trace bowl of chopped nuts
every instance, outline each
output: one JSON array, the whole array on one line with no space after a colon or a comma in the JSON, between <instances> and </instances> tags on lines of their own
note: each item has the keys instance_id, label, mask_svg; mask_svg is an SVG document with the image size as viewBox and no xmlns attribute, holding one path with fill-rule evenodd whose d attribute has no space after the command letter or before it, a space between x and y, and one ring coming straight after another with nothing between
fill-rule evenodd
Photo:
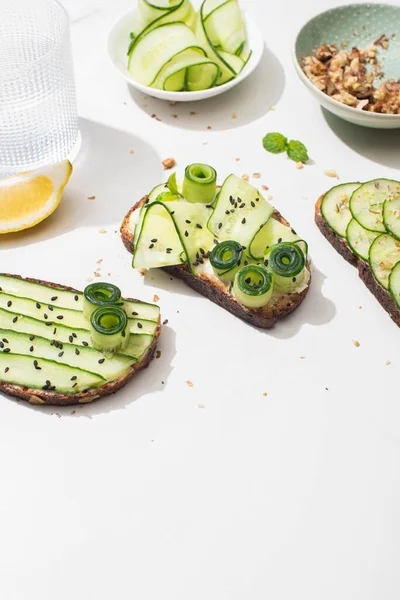
<instances>
[{"instance_id":1,"label":"bowl of chopped nuts","mask_svg":"<svg viewBox=\"0 0 400 600\"><path fill-rule=\"evenodd\" d=\"M400 5L362 3L342 6L331 9L314 17L303 26L296 38L293 55L296 70L302 81L322 106L339 117L358 125L375 128L400 128Z\"/></svg>"}]
</instances>

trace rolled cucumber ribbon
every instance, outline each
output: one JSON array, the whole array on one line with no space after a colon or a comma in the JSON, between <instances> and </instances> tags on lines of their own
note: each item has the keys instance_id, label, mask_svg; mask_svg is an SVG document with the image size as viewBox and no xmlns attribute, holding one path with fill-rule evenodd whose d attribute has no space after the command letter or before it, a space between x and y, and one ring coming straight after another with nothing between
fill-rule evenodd
<instances>
[{"instance_id":1,"label":"rolled cucumber ribbon","mask_svg":"<svg viewBox=\"0 0 400 600\"><path fill-rule=\"evenodd\" d=\"M217 174L214 168L205 164L196 163L186 167L184 180L183 183L183 195L188 202L195 203L211 204L214 200L216 193L216 186Z\"/></svg>"},{"instance_id":2,"label":"rolled cucumber ribbon","mask_svg":"<svg viewBox=\"0 0 400 600\"><path fill-rule=\"evenodd\" d=\"M232 280L240 267L243 251L242 245L235 241L229 241L229 240L220 243L213 248L210 255L210 262L217 275L223 279L227 279Z\"/></svg>"},{"instance_id":3,"label":"rolled cucumber ribbon","mask_svg":"<svg viewBox=\"0 0 400 600\"><path fill-rule=\"evenodd\" d=\"M84 291L84 297L83 308L84 316L89 320L93 311L100 307L107 306L105 305L121 303L121 292L119 288L113 284L100 282L96 282L87 286Z\"/></svg>"},{"instance_id":4,"label":"rolled cucumber ribbon","mask_svg":"<svg viewBox=\"0 0 400 600\"><path fill-rule=\"evenodd\" d=\"M91 334L93 345L96 349L107 355L111 355L127 345L129 337L126 331L128 322L128 318L123 308L113 305L108 305L97 309L92 314L90 318Z\"/></svg>"},{"instance_id":5,"label":"rolled cucumber ribbon","mask_svg":"<svg viewBox=\"0 0 400 600\"><path fill-rule=\"evenodd\" d=\"M273 276L264 265L248 265L239 270L235 277L233 288L233 292L235 297L240 303L249 308L260 308L268 303L271 297L273 290Z\"/></svg>"},{"instance_id":6,"label":"rolled cucumber ribbon","mask_svg":"<svg viewBox=\"0 0 400 600\"><path fill-rule=\"evenodd\" d=\"M293 291L301 282L304 277L306 260L303 251L296 243L285 242L271 248L265 257L265 263L271 270L274 273L275 289L285 292Z\"/></svg>"}]
</instances>

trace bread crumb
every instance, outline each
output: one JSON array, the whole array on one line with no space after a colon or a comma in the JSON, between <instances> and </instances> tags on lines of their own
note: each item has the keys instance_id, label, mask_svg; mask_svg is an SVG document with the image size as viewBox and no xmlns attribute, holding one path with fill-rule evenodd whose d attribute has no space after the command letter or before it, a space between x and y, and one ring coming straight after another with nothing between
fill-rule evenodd
<instances>
[{"instance_id":1,"label":"bread crumb","mask_svg":"<svg viewBox=\"0 0 400 600\"><path fill-rule=\"evenodd\" d=\"M263 395L265 398L267 396L267 392L264 392Z\"/></svg>"},{"instance_id":2,"label":"bread crumb","mask_svg":"<svg viewBox=\"0 0 400 600\"><path fill-rule=\"evenodd\" d=\"M242 180L248 181L249 180L249 176L248 174L244 174L241 176Z\"/></svg>"},{"instance_id":3,"label":"bread crumb","mask_svg":"<svg viewBox=\"0 0 400 600\"><path fill-rule=\"evenodd\" d=\"M362 309L364 307L360 306L359 305L359 309Z\"/></svg>"},{"instance_id":4,"label":"bread crumb","mask_svg":"<svg viewBox=\"0 0 400 600\"><path fill-rule=\"evenodd\" d=\"M101 264L102 263L104 259L100 258L102 259L98 259L96 262L96 264Z\"/></svg>"},{"instance_id":5,"label":"bread crumb","mask_svg":"<svg viewBox=\"0 0 400 600\"><path fill-rule=\"evenodd\" d=\"M306 357L302 355L301 357L300 355L300 359L305 359Z\"/></svg>"},{"instance_id":6,"label":"bread crumb","mask_svg":"<svg viewBox=\"0 0 400 600\"><path fill-rule=\"evenodd\" d=\"M336 178L339 179L338 175L337 174L336 170L325 170L324 173L327 176L332 178Z\"/></svg>"},{"instance_id":7,"label":"bread crumb","mask_svg":"<svg viewBox=\"0 0 400 600\"><path fill-rule=\"evenodd\" d=\"M255 173L253 173L252 176L253 178L258 179L261 177L261 173L257 172Z\"/></svg>"},{"instance_id":8,"label":"bread crumb","mask_svg":"<svg viewBox=\"0 0 400 600\"><path fill-rule=\"evenodd\" d=\"M268 107L270 111L274 111L275 110L275 106L271 105Z\"/></svg>"},{"instance_id":9,"label":"bread crumb","mask_svg":"<svg viewBox=\"0 0 400 600\"><path fill-rule=\"evenodd\" d=\"M96 277L100 277L102 275L98 272L94 272L94 276Z\"/></svg>"},{"instance_id":10,"label":"bread crumb","mask_svg":"<svg viewBox=\"0 0 400 600\"><path fill-rule=\"evenodd\" d=\"M111 273L109 272L106 274L110 277L111 277Z\"/></svg>"},{"instance_id":11,"label":"bread crumb","mask_svg":"<svg viewBox=\"0 0 400 600\"><path fill-rule=\"evenodd\" d=\"M360 345L359 341L353 339L352 342L355 347L359 347Z\"/></svg>"},{"instance_id":12,"label":"bread crumb","mask_svg":"<svg viewBox=\"0 0 400 600\"><path fill-rule=\"evenodd\" d=\"M186 383L190 388L194 386L194 384L189 380L187 380Z\"/></svg>"},{"instance_id":13,"label":"bread crumb","mask_svg":"<svg viewBox=\"0 0 400 600\"><path fill-rule=\"evenodd\" d=\"M300 161L296 163L296 168L299 169L299 170L304 168L304 166L303 162Z\"/></svg>"},{"instance_id":14,"label":"bread crumb","mask_svg":"<svg viewBox=\"0 0 400 600\"><path fill-rule=\"evenodd\" d=\"M178 118L178 115L176 114L171 114L171 117L176 118Z\"/></svg>"},{"instance_id":15,"label":"bread crumb","mask_svg":"<svg viewBox=\"0 0 400 600\"><path fill-rule=\"evenodd\" d=\"M213 129L212 128L212 126L208 125L207 128L209 130Z\"/></svg>"},{"instance_id":16,"label":"bread crumb","mask_svg":"<svg viewBox=\"0 0 400 600\"><path fill-rule=\"evenodd\" d=\"M161 352L162 351L158 350L156 352L156 359L159 359L161 356Z\"/></svg>"},{"instance_id":17,"label":"bread crumb","mask_svg":"<svg viewBox=\"0 0 400 600\"><path fill-rule=\"evenodd\" d=\"M132 148L129 152L130 155L131 153L131 155L135 154L135 152Z\"/></svg>"},{"instance_id":18,"label":"bread crumb","mask_svg":"<svg viewBox=\"0 0 400 600\"><path fill-rule=\"evenodd\" d=\"M204 409L205 408L205 404L201 403L200 403L196 406L200 409Z\"/></svg>"},{"instance_id":19,"label":"bread crumb","mask_svg":"<svg viewBox=\"0 0 400 600\"><path fill-rule=\"evenodd\" d=\"M238 162L240 161L240 158L237 157L236 159L235 157L235 161Z\"/></svg>"},{"instance_id":20,"label":"bread crumb","mask_svg":"<svg viewBox=\"0 0 400 600\"><path fill-rule=\"evenodd\" d=\"M70 414L72 415L76 414L76 410L72 410Z\"/></svg>"},{"instance_id":21,"label":"bread crumb","mask_svg":"<svg viewBox=\"0 0 400 600\"><path fill-rule=\"evenodd\" d=\"M160 122L161 122L161 119L157 117L157 116L154 112L151 116L151 118L152 118Z\"/></svg>"},{"instance_id":22,"label":"bread crumb","mask_svg":"<svg viewBox=\"0 0 400 600\"><path fill-rule=\"evenodd\" d=\"M100 228L98 231L99 234L103 234L107 233L107 230L103 228Z\"/></svg>"},{"instance_id":23,"label":"bread crumb","mask_svg":"<svg viewBox=\"0 0 400 600\"><path fill-rule=\"evenodd\" d=\"M173 101L169 101L169 105L172 106L174 106L176 103L176 101L172 100Z\"/></svg>"},{"instance_id":24,"label":"bread crumb","mask_svg":"<svg viewBox=\"0 0 400 600\"><path fill-rule=\"evenodd\" d=\"M265 191L269 190L269 187L266 185L262 185L261 188Z\"/></svg>"},{"instance_id":25,"label":"bread crumb","mask_svg":"<svg viewBox=\"0 0 400 600\"><path fill-rule=\"evenodd\" d=\"M142 269L138 269L138 271L142 277L143 276L146 274L147 270L146 268L140 268Z\"/></svg>"},{"instance_id":26,"label":"bread crumb","mask_svg":"<svg viewBox=\"0 0 400 600\"><path fill-rule=\"evenodd\" d=\"M190 111L190 115L196 115L197 114L196 111Z\"/></svg>"},{"instance_id":27,"label":"bread crumb","mask_svg":"<svg viewBox=\"0 0 400 600\"><path fill-rule=\"evenodd\" d=\"M164 160L162 162L165 171L166 170L173 168L176 164L176 162L174 158L168 158Z\"/></svg>"},{"instance_id":28,"label":"bread crumb","mask_svg":"<svg viewBox=\"0 0 400 600\"><path fill-rule=\"evenodd\" d=\"M391 364L391 362L392 361L388 360L385 362L385 366L386 364L387 366Z\"/></svg>"},{"instance_id":29,"label":"bread crumb","mask_svg":"<svg viewBox=\"0 0 400 600\"><path fill-rule=\"evenodd\" d=\"M95 200L96 196L91 196L86 198L89 200Z\"/></svg>"},{"instance_id":30,"label":"bread crumb","mask_svg":"<svg viewBox=\"0 0 400 600\"><path fill-rule=\"evenodd\" d=\"M155 294L153 297L153 302L158 302L159 300L159 296Z\"/></svg>"},{"instance_id":31,"label":"bread crumb","mask_svg":"<svg viewBox=\"0 0 400 600\"><path fill-rule=\"evenodd\" d=\"M232 114L232 119L236 119L237 117L237 115L234 111Z\"/></svg>"},{"instance_id":32,"label":"bread crumb","mask_svg":"<svg viewBox=\"0 0 400 600\"><path fill-rule=\"evenodd\" d=\"M274 198L273 197L270 193L268 196L268 201L270 201Z\"/></svg>"},{"instance_id":33,"label":"bread crumb","mask_svg":"<svg viewBox=\"0 0 400 600\"><path fill-rule=\"evenodd\" d=\"M87 277L86 279L86 283L87 282L89 283L93 281L93 278L91 277Z\"/></svg>"}]
</instances>

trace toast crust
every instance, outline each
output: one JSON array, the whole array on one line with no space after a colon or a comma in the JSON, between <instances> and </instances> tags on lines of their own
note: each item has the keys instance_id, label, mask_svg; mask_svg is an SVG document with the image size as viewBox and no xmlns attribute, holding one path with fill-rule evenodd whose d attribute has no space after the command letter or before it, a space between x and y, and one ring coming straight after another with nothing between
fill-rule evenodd
<instances>
[{"instance_id":1,"label":"toast crust","mask_svg":"<svg viewBox=\"0 0 400 600\"><path fill-rule=\"evenodd\" d=\"M193 276L186 265L177 265L163 268L163 270L172 276L181 279L190 287L239 318L259 328L272 328L277 321L293 312L301 303L307 294L311 280L310 265L307 261L307 269L310 276L307 286L301 293L289 294L273 298L267 306L260 309L249 309L238 302L229 292L224 285L211 279L205 275ZM129 227L130 218L133 212L139 209L147 199L146 195L130 209L124 218L120 230L122 241L128 251L133 254L133 234ZM289 223L276 211L272 217L289 227Z\"/></svg>"},{"instance_id":2,"label":"toast crust","mask_svg":"<svg viewBox=\"0 0 400 600\"><path fill-rule=\"evenodd\" d=\"M374 276L368 263L360 258L353 254L345 239L336 234L327 224L322 216L320 208L323 197L323 194L318 200L315 206L315 223L323 235L341 256L357 268L359 277L389 315L394 322L400 327L400 311L393 299L389 291L385 290L377 281Z\"/></svg>"},{"instance_id":3,"label":"toast crust","mask_svg":"<svg viewBox=\"0 0 400 600\"><path fill-rule=\"evenodd\" d=\"M86 391L71 395L36 389L0 381L0 391L6 394L29 402L34 405L70 406L80 404L90 403L102 397L113 394L125 386L128 382L135 374L148 366L154 357L161 329L161 320L159 316L158 324L152 344L147 351L140 362L131 365L127 371L117 379L111 382L108 382L97 388L92 388ZM78 292L75 288L43 280L2 273L2 275L8 275L14 278L22 279L28 281L67 291ZM125 298L130 301L136 301L136 299L130 298Z\"/></svg>"}]
</instances>

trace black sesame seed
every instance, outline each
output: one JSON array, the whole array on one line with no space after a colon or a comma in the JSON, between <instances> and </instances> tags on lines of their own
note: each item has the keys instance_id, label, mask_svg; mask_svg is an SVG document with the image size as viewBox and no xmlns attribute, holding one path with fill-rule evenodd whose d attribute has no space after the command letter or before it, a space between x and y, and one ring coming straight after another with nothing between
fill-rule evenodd
<instances>
[{"instance_id":1,"label":"black sesame seed","mask_svg":"<svg viewBox=\"0 0 400 600\"><path fill-rule=\"evenodd\" d=\"M53 331L53 335L55 335L57 330L56 326Z\"/></svg>"},{"instance_id":2,"label":"black sesame seed","mask_svg":"<svg viewBox=\"0 0 400 600\"><path fill-rule=\"evenodd\" d=\"M5 353L9 353L10 352L10 348L6 348L2 351Z\"/></svg>"},{"instance_id":3,"label":"black sesame seed","mask_svg":"<svg viewBox=\"0 0 400 600\"><path fill-rule=\"evenodd\" d=\"M30 346L29 351L32 352L33 352L34 348L34 346Z\"/></svg>"},{"instance_id":4,"label":"black sesame seed","mask_svg":"<svg viewBox=\"0 0 400 600\"><path fill-rule=\"evenodd\" d=\"M218 245L219 241L218 243L218 240L215 239L213 240L214 244Z\"/></svg>"},{"instance_id":5,"label":"black sesame seed","mask_svg":"<svg viewBox=\"0 0 400 600\"><path fill-rule=\"evenodd\" d=\"M75 349L75 354L78 355L80 354L80 352L78 348Z\"/></svg>"},{"instance_id":6,"label":"black sesame seed","mask_svg":"<svg viewBox=\"0 0 400 600\"><path fill-rule=\"evenodd\" d=\"M225 214L229 215L230 214L230 210L229 209L225 211Z\"/></svg>"},{"instance_id":7,"label":"black sesame seed","mask_svg":"<svg viewBox=\"0 0 400 600\"><path fill-rule=\"evenodd\" d=\"M251 282L251 278L249 277L245 279L245 283L249 284Z\"/></svg>"},{"instance_id":8,"label":"black sesame seed","mask_svg":"<svg viewBox=\"0 0 400 600\"><path fill-rule=\"evenodd\" d=\"M8 340L9 339L3 338L2 337L2 341L5 343L9 343Z\"/></svg>"},{"instance_id":9,"label":"black sesame seed","mask_svg":"<svg viewBox=\"0 0 400 600\"><path fill-rule=\"evenodd\" d=\"M48 321L46 322L45 323L46 326L51 326L52 324L52 322Z\"/></svg>"},{"instance_id":10,"label":"black sesame seed","mask_svg":"<svg viewBox=\"0 0 400 600\"><path fill-rule=\"evenodd\" d=\"M60 351L62 352L58 353L58 357L60 357L60 358L64 355L64 351Z\"/></svg>"},{"instance_id":11,"label":"black sesame seed","mask_svg":"<svg viewBox=\"0 0 400 600\"><path fill-rule=\"evenodd\" d=\"M89 345L88 342L84 341L82 341L82 345L86 347Z\"/></svg>"},{"instance_id":12,"label":"black sesame seed","mask_svg":"<svg viewBox=\"0 0 400 600\"><path fill-rule=\"evenodd\" d=\"M77 338L77 335L74 331L72 334L73 338Z\"/></svg>"},{"instance_id":13,"label":"black sesame seed","mask_svg":"<svg viewBox=\"0 0 400 600\"><path fill-rule=\"evenodd\" d=\"M78 301L79 298L78 295L75 295L74 298L75 301Z\"/></svg>"},{"instance_id":14,"label":"black sesame seed","mask_svg":"<svg viewBox=\"0 0 400 600\"><path fill-rule=\"evenodd\" d=\"M49 311L53 311L54 310L52 305L48 305L48 309Z\"/></svg>"},{"instance_id":15,"label":"black sesame seed","mask_svg":"<svg viewBox=\"0 0 400 600\"><path fill-rule=\"evenodd\" d=\"M212 205L211 204L207 204L206 207L207 208L212 208Z\"/></svg>"},{"instance_id":16,"label":"black sesame seed","mask_svg":"<svg viewBox=\"0 0 400 600\"><path fill-rule=\"evenodd\" d=\"M46 314L43 315L43 316L46 321L48 319L48 315Z\"/></svg>"},{"instance_id":17,"label":"black sesame seed","mask_svg":"<svg viewBox=\"0 0 400 600\"><path fill-rule=\"evenodd\" d=\"M152 243L149 245L149 249L155 248L154 247L154 243Z\"/></svg>"},{"instance_id":18,"label":"black sesame seed","mask_svg":"<svg viewBox=\"0 0 400 600\"><path fill-rule=\"evenodd\" d=\"M54 346L56 342L54 341L56 340L51 340L50 343L51 346Z\"/></svg>"},{"instance_id":19,"label":"black sesame seed","mask_svg":"<svg viewBox=\"0 0 400 600\"><path fill-rule=\"evenodd\" d=\"M18 318L17 316L13 318L12 322L15 323L17 322Z\"/></svg>"},{"instance_id":20,"label":"black sesame seed","mask_svg":"<svg viewBox=\"0 0 400 600\"><path fill-rule=\"evenodd\" d=\"M142 329L143 325L139 322L138 321L137 326L138 328Z\"/></svg>"},{"instance_id":21,"label":"black sesame seed","mask_svg":"<svg viewBox=\"0 0 400 600\"><path fill-rule=\"evenodd\" d=\"M33 362L34 367L37 367L38 365L38 361L35 359Z\"/></svg>"},{"instance_id":22,"label":"black sesame seed","mask_svg":"<svg viewBox=\"0 0 400 600\"><path fill-rule=\"evenodd\" d=\"M171 216L175 214L175 211L172 211L170 212Z\"/></svg>"},{"instance_id":23,"label":"black sesame seed","mask_svg":"<svg viewBox=\"0 0 400 600\"><path fill-rule=\"evenodd\" d=\"M240 204L239 208L241 208L245 207L245 203L241 203L243 204Z\"/></svg>"},{"instance_id":24,"label":"black sesame seed","mask_svg":"<svg viewBox=\"0 0 400 600\"><path fill-rule=\"evenodd\" d=\"M29 338L30 341L33 341L34 339L34 335L30 335Z\"/></svg>"},{"instance_id":25,"label":"black sesame seed","mask_svg":"<svg viewBox=\"0 0 400 600\"><path fill-rule=\"evenodd\" d=\"M68 338L70 343L72 343L73 342L73 338L71 334L69 337L70 338Z\"/></svg>"},{"instance_id":26,"label":"black sesame seed","mask_svg":"<svg viewBox=\"0 0 400 600\"><path fill-rule=\"evenodd\" d=\"M73 376L72 378L71 376L71 381L75 381L77 378L77 376Z\"/></svg>"},{"instance_id":27,"label":"black sesame seed","mask_svg":"<svg viewBox=\"0 0 400 600\"><path fill-rule=\"evenodd\" d=\"M52 385L51 387L50 385L48 389L51 391L54 391L56 388L56 386Z\"/></svg>"},{"instance_id":28,"label":"black sesame seed","mask_svg":"<svg viewBox=\"0 0 400 600\"><path fill-rule=\"evenodd\" d=\"M184 221L188 224L191 224L191 221L189 220Z\"/></svg>"},{"instance_id":29,"label":"black sesame seed","mask_svg":"<svg viewBox=\"0 0 400 600\"><path fill-rule=\"evenodd\" d=\"M219 223L218 225L218 229L221 229L222 227L222 223Z\"/></svg>"},{"instance_id":30,"label":"black sesame seed","mask_svg":"<svg viewBox=\"0 0 400 600\"><path fill-rule=\"evenodd\" d=\"M41 308L41 306L37 301L36 303L36 308L39 309Z\"/></svg>"},{"instance_id":31,"label":"black sesame seed","mask_svg":"<svg viewBox=\"0 0 400 600\"><path fill-rule=\"evenodd\" d=\"M292 281L295 282L296 282L296 277L293 277Z\"/></svg>"},{"instance_id":32,"label":"black sesame seed","mask_svg":"<svg viewBox=\"0 0 400 600\"><path fill-rule=\"evenodd\" d=\"M53 302L57 300L58 298L58 296L54 296L52 297L51 298L52 303Z\"/></svg>"},{"instance_id":33,"label":"black sesame seed","mask_svg":"<svg viewBox=\"0 0 400 600\"><path fill-rule=\"evenodd\" d=\"M195 267L199 265L199 263L200 262L196 261L194 262L193 263L194 268Z\"/></svg>"},{"instance_id":34,"label":"black sesame seed","mask_svg":"<svg viewBox=\"0 0 400 600\"><path fill-rule=\"evenodd\" d=\"M188 231L186 229L184 233L185 237L188 237L189 235Z\"/></svg>"},{"instance_id":35,"label":"black sesame seed","mask_svg":"<svg viewBox=\"0 0 400 600\"><path fill-rule=\"evenodd\" d=\"M200 256L199 252L196 252L196 258L199 259L200 257Z\"/></svg>"},{"instance_id":36,"label":"black sesame seed","mask_svg":"<svg viewBox=\"0 0 400 600\"><path fill-rule=\"evenodd\" d=\"M46 382L45 382L47 386L50 386L51 384L50 380L46 380Z\"/></svg>"},{"instance_id":37,"label":"black sesame seed","mask_svg":"<svg viewBox=\"0 0 400 600\"><path fill-rule=\"evenodd\" d=\"M259 198L256 198L256 202L259 202Z\"/></svg>"},{"instance_id":38,"label":"black sesame seed","mask_svg":"<svg viewBox=\"0 0 400 600\"><path fill-rule=\"evenodd\" d=\"M133 316L137 316L138 314L138 312L134 311L132 313Z\"/></svg>"},{"instance_id":39,"label":"black sesame seed","mask_svg":"<svg viewBox=\"0 0 400 600\"><path fill-rule=\"evenodd\" d=\"M282 242L282 238L278 238L278 244Z\"/></svg>"},{"instance_id":40,"label":"black sesame seed","mask_svg":"<svg viewBox=\"0 0 400 600\"><path fill-rule=\"evenodd\" d=\"M43 385L45 386L42 386L42 390L46 390L44 391L48 390L48 386L47 385Z\"/></svg>"},{"instance_id":41,"label":"black sesame seed","mask_svg":"<svg viewBox=\"0 0 400 600\"><path fill-rule=\"evenodd\" d=\"M254 201L251 201L251 205L254 209L255 205Z\"/></svg>"},{"instance_id":42,"label":"black sesame seed","mask_svg":"<svg viewBox=\"0 0 400 600\"><path fill-rule=\"evenodd\" d=\"M196 224L196 226L198 229L202 229L203 228L201 224Z\"/></svg>"},{"instance_id":43,"label":"black sesame seed","mask_svg":"<svg viewBox=\"0 0 400 600\"><path fill-rule=\"evenodd\" d=\"M103 359L99 359L98 362L99 364L103 364L105 362L105 358L101 358Z\"/></svg>"},{"instance_id":44,"label":"black sesame seed","mask_svg":"<svg viewBox=\"0 0 400 600\"><path fill-rule=\"evenodd\" d=\"M72 388L75 388L77 385L77 383L74 383L72 386Z\"/></svg>"},{"instance_id":45,"label":"black sesame seed","mask_svg":"<svg viewBox=\"0 0 400 600\"><path fill-rule=\"evenodd\" d=\"M247 266L249 264L247 260L244 261L244 266Z\"/></svg>"},{"instance_id":46,"label":"black sesame seed","mask_svg":"<svg viewBox=\"0 0 400 600\"><path fill-rule=\"evenodd\" d=\"M57 341L55 341L54 344L56 348L59 348L59 342Z\"/></svg>"},{"instance_id":47,"label":"black sesame seed","mask_svg":"<svg viewBox=\"0 0 400 600\"><path fill-rule=\"evenodd\" d=\"M56 318L60 320L62 320L64 318L63 315L57 315L57 317Z\"/></svg>"},{"instance_id":48,"label":"black sesame seed","mask_svg":"<svg viewBox=\"0 0 400 600\"><path fill-rule=\"evenodd\" d=\"M153 238L151 241L151 242L156 243L158 241L157 238Z\"/></svg>"},{"instance_id":49,"label":"black sesame seed","mask_svg":"<svg viewBox=\"0 0 400 600\"><path fill-rule=\"evenodd\" d=\"M205 252L203 248L200 248L200 253L203 255L205 255Z\"/></svg>"},{"instance_id":50,"label":"black sesame seed","mask_svg":"<svg viewBox=\"0 0 400 600\"><path fill-rule=\"evenodd\" d=\"M0 341L0 348L4 348L4 343Z\"/></svg>"},{"instance_id":51,"label":"black sesame seed","mask_svg":"<svg viewBox=\"0 0 400 600\"><path fill-rule=\"evenodd\" d=\"M7 303L7 307L10 307L12 305L12 301L8 301Z\"/></svg>"},{"instance_id":52,"label":"black sesame seed","mask_svg":"<svg viewBox=\"0 0 400 600\"><path fill-rule=\"evenodd\" d=\"M243 218L241 222L243 224L247 223L246 222L246 218Z\"/></svg>"},{"instance_id":53,"label":"black sesame seed","mask_svg":"<svg viewBox=\"0 0 400 600\"><path fill-rule=\"evenodd\" d=\"M268 267L269 261L267 258L264 262L264 264L267 268Z\"/></svg>"},{"instance_id":54,"label":"black sesame seed","mask_svg":"<svg viewBox=\"0 0 400 600\"><path fill-rule=\"evenodd\" d=\"M6 367L4 372L7 373L9 371L9 367Z\"/></svg>"},{"instance_id":55,"label":"black sesame seed","mask_svg":"<svg viewBox=\"0 0 400 600\"><path fill-rule=\"evenodd\" d=\"M166 251L167 254L169 254L173 251L172 250L171 248L167 248Z\"/></svg>"}]
</instances>

